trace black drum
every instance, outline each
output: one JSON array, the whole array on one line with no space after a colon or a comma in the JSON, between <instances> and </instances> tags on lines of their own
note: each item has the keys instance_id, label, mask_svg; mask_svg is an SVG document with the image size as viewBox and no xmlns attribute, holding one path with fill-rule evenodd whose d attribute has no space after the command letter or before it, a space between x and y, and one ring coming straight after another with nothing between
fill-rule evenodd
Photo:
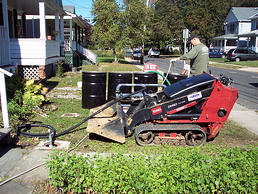
<instances>
[{"instance_id":1,"label":"black drum","mask_svg":"<svg viewBox=\"0 0 258 194\"><path fill-rule=\"evenodd\" d=\"M86 108L90 109L104 104L105 102L106 104L106 79L107 75L106 72L82 72L82 108Z\"/></svg>"},{"instance_id":2,"label":"black drum","mask_svg":"<svg viewBox=\"0 0 258 194\"><path fill-rule=\"evenodd\" d=\"M114 97L116 97L116 88L119 84L123 84L127 83L128 84L132 84L132 74L130 73L108 73L108 101L113 100ZM130 94L132 91L131 86L127 86L125 87L121 87L120 90L122 93L126 93Z\"/></svg>"},{"instance_id":3,"label":"black drum","mask_svg":"<svg viewBox=\"0 0 258 194\"><path fill-rule=\"evenodd\" d=\"M134 84L158 84L158 75L155 73L147 73L141 72L138 72L134 73ZM147 93L154 93L158 91L158 87L152 86L147 86L146 89ZM142 89L142 87L138 86L137 85L134 89L134 91L136 91Z\"/></svg>"}]
</instances>

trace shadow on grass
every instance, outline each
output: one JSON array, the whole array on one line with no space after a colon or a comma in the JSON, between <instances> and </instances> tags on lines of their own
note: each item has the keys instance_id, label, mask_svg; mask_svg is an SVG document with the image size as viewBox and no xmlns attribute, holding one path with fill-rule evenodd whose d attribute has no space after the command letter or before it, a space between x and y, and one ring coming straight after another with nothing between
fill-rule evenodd
<instances>
[{"instance_id":1,"label":"shadow on grass","mask_svg":"<svg viewBox=\"0 0 258 194\"><path fill-rule=\"evenodd\" d=\"M48 92L55 88L59 83L59 81L52 81L46 80L42 80L41 83L45 86L43 87L48 87L49 88Z\"/></svg>"}]
</instances>

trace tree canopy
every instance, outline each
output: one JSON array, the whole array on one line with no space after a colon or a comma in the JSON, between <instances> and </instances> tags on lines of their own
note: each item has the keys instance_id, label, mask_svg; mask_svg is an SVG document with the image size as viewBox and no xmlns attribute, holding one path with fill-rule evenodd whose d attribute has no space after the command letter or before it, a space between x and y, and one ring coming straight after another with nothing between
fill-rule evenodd
<instances>
[{"instance_id":1,"label":"tree canopy","mask_svg":"<svg viewBox=\"0 0 258 194\"><path fill-rule=\"evenodd\" d=\"M93 8L92 13L94 17L93 35L93 39L98 46L102 48L112 48L115 54L127 45L133 47L140 46L147 42L152 46L160 47L160 46L170 42L177 41L180 45L182 42L182 35L183 29L189 29L190 33L195 33L199 35L204 43L208 46L211 38L224 34L224 22L231 7L258 7L258 0L204 0L146 0L150 3L147 6L145 0L123 0L121 5L115 0L93 0Z\"/></svg>"}]
</instances>

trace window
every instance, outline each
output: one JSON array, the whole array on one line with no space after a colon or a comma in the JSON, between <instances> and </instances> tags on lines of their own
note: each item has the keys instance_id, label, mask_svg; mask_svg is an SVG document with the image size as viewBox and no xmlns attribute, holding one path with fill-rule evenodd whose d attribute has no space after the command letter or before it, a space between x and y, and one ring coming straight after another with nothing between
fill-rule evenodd
<instances>
[{"instance_id":1,"label":"window","mask_svg":"<svg viewBox=\"0 0 258 194\"><path fill-rule=\"evenodd\" d=\"M256 29L258 29L258 18L256 21Z\"/></svg>"},{"instance_id":2,"label":"window","mask_svg":"<svg viewBox=\"0 0 258 194\"><path fill-rule=\"evenodd\" d=\"M234 24L230 24L230 33L234 34L234 30L235 28Z\"/></svg>"},{"instance_id":3,"label":"window","mask_svg":"<svg viewBox=\"0 0 258 194\"><path fill-rule=\"evenodd\" d=\"M2 3L0 1L0 26L1 26L5 25L3 23L3 14Z\"/></svg>"}]
</instances>

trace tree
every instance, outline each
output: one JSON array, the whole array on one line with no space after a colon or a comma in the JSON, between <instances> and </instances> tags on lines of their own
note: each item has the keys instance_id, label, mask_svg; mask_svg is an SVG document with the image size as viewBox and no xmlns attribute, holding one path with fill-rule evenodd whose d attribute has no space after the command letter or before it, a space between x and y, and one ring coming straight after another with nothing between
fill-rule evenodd
<instances>
[{"instance_id":1,"label":"tree","mask_svg":"<svg viewBox=\"0 0 258 194\"><path fill-rule=\"evenodd\" d=\"M92 43L91 39L92 31L92 25L88 22L91 22L87 19L83 19L83 18L80 14L79 18L86 26L85 30L84 28L85 40L85 44L87 45L91 45Z\"/></svg>"},{"instance_id":2,"label":"tree","mask_svg":"<svg viewBox=\"0 0 258 194\"><path fill-rule=\"evenodd\" d=\"M142 46L146 40L148 34L145 30L146 25L148 21L148 16L151 10L147 8L146 1L144 0L124 0L123 10L124 22L126 27L125 30L125 34L129 39L130 40L126 43L129 43L132 48L138 46Z\"/></svg>"},{"instance_id":3,"label":"tree","mask_svg":"<svg viewBox=\"0 0 258 194\"><path fill-rule=\"evenodd\" d=\"M119 5L117 4L115 0L93 0L93 8L92 13L94 16L93 23L95 23L92 29L93 31L93 35L92 37L95 42L99 47L104 48L112 48L114 53L115 58L115 62L118 62L119 60L117 57L117 52L118 48L121 48L121 44L123 43L123 25L121 25L121 14Z\"/></svg>"}]
</instances>

